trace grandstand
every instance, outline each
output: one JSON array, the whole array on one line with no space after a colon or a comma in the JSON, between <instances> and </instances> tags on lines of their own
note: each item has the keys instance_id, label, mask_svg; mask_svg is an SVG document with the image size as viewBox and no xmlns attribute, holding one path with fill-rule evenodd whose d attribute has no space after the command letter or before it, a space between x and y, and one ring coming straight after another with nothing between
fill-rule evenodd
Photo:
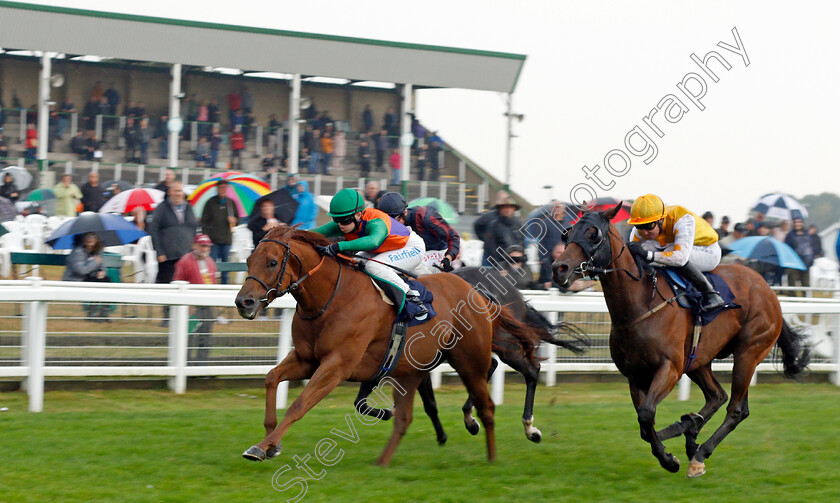
<instances>
[{"instance_id":1,"label":"grandstand","mask_svg":"<svg viewBox=\"0 0 840 503\"><path fill-rule=\"evenodd\" d=\"M26 125L48 116L48 101L58 109L65 98L72 102L77 112L57 115L68 125L62 140L53 141L50 153L42 141L37 156L43 162L41 184L50 187L59 172L73 172L75 180L83 180L88 170L97 169L105 179L122 179L137 185L153 183L162 178L165 167L179 167L183 181L195 184L217 170L226 170L230 160L228 96L247 88L253 99L253 126L249 131L241 170L266 175L260 162L269 149L288 152L290 172L297 172L298 141L305 107L329 112L336 128L347 132L347 153L342 167L325 176L309 177L318 193L329 194L343 186L359 186L358 139L363 128L362 111L370 104L377 130L387 109L402 110L398 129L389 133L392 146L410 131L415 89L451 87L512 93L526 56L520 55L240 27L70 9L0 2L0 11L9 29L0 34L0 98L4 106L4 135L9 148L7 163L24 165ZM503 185L451 145L444 143L440 158L439 183L417 181L416 150L400 145L403 159L403 191L409 199L427 195L445 198L463 213L480 213ZM184 122L178 147L161 159L157 138L152 140L146 165L126 164L122 131L127 103L143 102L152 133L161 117L181 117ZM198 136L212 126L188 115L189 104L216 99L220 105L219 126L224 138L217 166L197 168L194 153ZM69 142L76 131L91 129L105 142L98 162L80 160L71 152ZM97 82L102 90L113 84L121 102L111 114L85 114L85 107ZM391 172L386 161L381 169L373 168L370 178L388 180ZM56 130L40 123L39 138ZM280 128L268 126L271 113L283 124ZM530 206L524 198L514 195L527 210ZM39 164L27 164L34 174ZM260 49L231 51L230 47ZM37 33L51 33L47 39ZM270 177L275 186L278 176Z\"/></svg>"}]
</instances>

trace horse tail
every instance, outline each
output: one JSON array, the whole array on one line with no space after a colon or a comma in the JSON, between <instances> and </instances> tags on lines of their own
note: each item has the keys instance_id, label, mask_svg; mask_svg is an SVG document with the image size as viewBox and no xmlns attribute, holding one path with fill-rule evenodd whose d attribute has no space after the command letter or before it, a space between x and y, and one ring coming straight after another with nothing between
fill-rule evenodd
<instances>
[{"instance_id":1,"label":"horse tail","mask_svg":"<svg viewBox=\"0 0 840 503\"><path fill-rule=\"evenodd\" d=\"M569 350L576 354L581 354L587 351L591 345L591 341L585 332L576 325L572 323L563 321L553 324L547 319L528 302L526 302L526 309L525 324L532 328L539 336L541 340L546 342ZM563 340L559 337L565 337Z\"/></svg>"},{"instance_id":2,"label":"horse tail","mask_svg":"<svg viewBox=\"0 0 840 503\"><path fill-rule=\"evenodd\" d=\"M804 372L810 360L810 349L802 346L805 338L805 332L798 327L791 327L787 322L783 320L782 330L779 338L777 344L782 353L782 360L785 378L795 378Z\"/></svg>"},{"instance_id":3,"label":"horse tail","mask_svg":"<svg viewBox=\"0 0 840 503\"><path fill-rule=\"evenodd\" d=\"M515 318L507 307L502 306L499 315L494 318L493 323L494 331L501 329L512 335L523 354L532 365L537 366L539 361L543 359L537 356L535 351L540 343L540 338L532 328L527 325L522 323ZM493 351L497 353L503 353L508 349L501 346L497 346L495 336L494 338Z\"/></svg>"}]
</instances>

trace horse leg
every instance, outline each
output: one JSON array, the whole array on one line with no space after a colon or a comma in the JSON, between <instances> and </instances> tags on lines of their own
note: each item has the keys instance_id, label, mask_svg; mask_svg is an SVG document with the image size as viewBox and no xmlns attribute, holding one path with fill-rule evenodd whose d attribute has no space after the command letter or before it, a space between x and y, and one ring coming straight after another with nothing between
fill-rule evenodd
<instances>
[{"instance_id":1,"label":"horse leg","mask_svg":"<svg viewBox=\"0 0 840 503\"><path fill-rule=\"evenodd\" d=\"M423 402L425 412L430 419L435 430L439 446L443 446L446 442L448 438L439 419L438 411L430 376L427 374L421 381L418 388L419 394Z\"/></svg>"},{"instance_id":2,"label":"horse leg","mask_svg":"<svg viewBox=\"0 0 840 503\"><path fill-rule=\"evenodd\" d=\"M696 439L700 430L720 407L727 402L727 395L711 372L711 363L710 363L687 374L700 388L704 395L706 401L699 413L691 413L681 416L680 420L657 432L659 439L663 441L685 434L686 438L686 451L689 459L692 458L697 448Z\"/></svg>"},{"instance_id":3,"label":"horse leg","mask_svg":"<svg viewBox=\"0 0 840 503\"><path fill-rule=\"evenodd\" d=\"M376 463L381 466L387 466L396 450L397 447L412 420L412 412L413 408L414 394L423 376L419 374L414 374L396 379L405 391L405 395L394 389L395 417L392 434L385 448Z\"/></svg>"},{"instance_id":4,"label":"horse leg","mask_svg":"<svg viewBox=\"0 0 840 503\"><path fill-rule=\"evenodd\" d=\"M478 434L480 430L479 422L472 416L473 404L470 396L468 398L462 407L462 411L464 415L464 421L467 431L474 436ZM487 382L489 382L494 372L498 366L498 361L494 358L491 357L491 361L489 371L488 370Z\"/></svg>"},{"instance_id":5,"label":"horse leg","mask_svg":"<svg viewBox=\"0 0 840 503\"><path fill-rule=\"evenodd\" d=\"M766 354L759 357L739 355L736 354L732 377L731 398L727 407L727 414L722 424L696 451L691 459L687 475L692 478L705 474L705 459L709 457L720 442L730 433L749 415L748 400L748 387L757 363L763 359Z\"/></svg>"},{"instance_id":6,"label":"horse leg","mask_svg":"<svg viewBox=\"0 0 840 503\"><path fill-rule=\"evenodd\" d=\"M293 348L283 360L283 361L272 369L266 376L265 382L266 394L266 411L264 423L267 435L273 431L277 425L276 391L279 383L283 381L299 380L310 378L315 370L314 365L310 362L301 360ZM266 456L272 458L279 454L280 450L276 448L272 448L267 451Z\"/></svg>"},{"instance_id":7,"label":"horse leg","mask_svg":"<svg viewBox=\"0 0 840 503\"><path fill-rule=\"evenodd\" d=\"M656 407L671 391L679 379L680 373L670 361L665 361L657 371L643 399L637 408L638 419L642 439L650 443L652 453L659 461L662 467L674 473L679 470L679 460L671 454L666 452L663 443L657 436L655 429L655 417Z\"/></svg>"},{"instance_id":8,"label":"horse leg","mask_svg":"<svg viewBox=\"0 0 840 503\"><path fill-rule=\"evenodd\" d=\"M527 358L523 355L521 350L517 344L512 351L506 346L502 351L498 353L501 360L519 373L523 375L526 385L526 393L522 423L524 427L526 438L535 443L541 442L541 433L539 429L533 426L534 421L533 412L533 406L536 388L538 383L540 369L539 362L535 365ZM498 340L495 345L499 346Z\"/></svg>"},{"instance_id":9,"label":"horse leg","mask_svg":"<svg viewBox=\"0 0 840 503\"><path fill-rule=\"evenodd\" d=\"M325 397L346 378L347 369L355 368L362 355L355 359L336 354L331 354L325 358L311 376L309 381L300 394L287 410L281 423L268 434L262 442L253 446L243 453L243 457L250 460L259 461L266 459L268 452L274 451L275 457L280 451L280 440L293 423L299 420L316 404ZM283 366L282 362L274 371ZM272 393L271 400L273 406L274 398ZM269 403L269 398L267 394L267 407ZM290 354L284 361L284 364L289 358ZM267 419L266 424L270 424Z\"/></svg>"},{"instance_id":10,"label":"horse leg","mask_svg":"<svg viewBox=\"0 0 840 503\"><path fill-rule=\"evenodd\" d=\"M354 403L355 408L360 414L378 418L382 420L390 420L393 416L391 409L377 409L369 406L366 400L375 387L378 386L379 382L365 381L360 384L360 388Z\"/></svg>"}]
</instances>

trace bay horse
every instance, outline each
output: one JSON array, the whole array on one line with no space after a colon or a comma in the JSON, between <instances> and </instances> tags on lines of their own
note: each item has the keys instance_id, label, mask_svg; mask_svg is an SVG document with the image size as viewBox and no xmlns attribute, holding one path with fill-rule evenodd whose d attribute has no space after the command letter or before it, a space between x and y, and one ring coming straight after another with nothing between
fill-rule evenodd
<instances>
[{"instance_id":1,"label":"bay horse","mask_svg":"<svg viewBox=\"0 0 840 503\"><path fill-rule=\"evenodd\" d=\"M575 325L562 322L553 324L527 302L521 293L502 276L497 269L490 267L462 267L451 272L466 281L482 295L507 308L516 319L535 333L539 340L567 349L577 354L585 352L590 347L590 341ZM526 438L535 443L541 442L541 431L534 426L533 405L540 369L539 361L526 355L519 338L503 329L493 331L492 348L500 360L521 374L525 380L526 392L522 421ZM426 413L433 425L439 445L444 445L448 438L440 421L430 376L426 376L417 388ZM365 401L376 384L367 382L362 384L354 404L360 413L386 420L392 417L391 411L386 409L376 409L366 406ZM462 407L465 427L470 434L477 435L480 430L479 422L472 416L473 405L469 397ZM488 380L496 369L497 361L493 360L488 376Z\"/></svg>"},{"instance_id":2,"label":"bay horse","mask_svg":"<svg viewBox=\"0 0 840 503\"><path fill-rule=\"evenodd\" d=\"M381 300L368 275L336 258L321 257L314 247L330 244L324 236L292 227L278 226L269 231L247 260L248 275L235 300L240 316L250 319L277 297L290 292L298 304L292 323L293 350L266 376L265 438L242 454L246 459L258 461L277 456L281 450L280 441L289 428L343 381L368 381L377 373L388 347L391 328L396 316L393 308ZM518 329L518 323L509 313L476 294L468 284L455 276L442 274L423 277L421 281L434 295L434 306L438 314L431 322L408 328L405 354L390 376L394 381L395 420L392 434L378 461L381 466L389 463L412 418L413 397L418 385L432 367L423 365L444 356L459 374L476 406L479 418L484 426L488 459L495 460L494 409L485 380L490 366L493 329L503 327L523 337L522 344L533 352L535 341L527 339L532 334ZM278 425L276 411L276 388L280 381L310 379Z\"/></svg>"},{"instance_id":3,"label":"bay horse","mask_svg":"<svg viewBox=\"0 0 840 503\"><path fill-rule=\"evenodd\" d=\"M666 451L662 441L685 434L686 454L690 460L687 476L696 477L705 473L705 461L724 438L749 415L748 388L755 369L777 343L781 351L785 375L792 378L804 371L809 359L809 351L800 349L800 338L783 319L778 299L767 283L754 271L742 265L719 266L713 271L726 281L741 307L724 311L703 328L695 359L689 360L693 340L694 320L692 313L672 303L673 291L665 282L656 282L656 276L643 274L643 265L632 256L623 239L610 223L622 206L618 205L604 212L587 212L569 231L566 250L552 265L554 279L563 286L584 275L600 278L611 320L610 343L611 356L618 369L627 379L640 427L641 438L651 445L652 453L666 470L676 473L680 467L679 460ZM699 412L683 415L681 420L659 431L654 428L656 407L672 390L684 372L702 389L706 403ZM712 373L712 360L733 355L731 396L722 425L699 447L696 442L699 431L727 400L727 395Z\"/></svg>"}]
</instances>

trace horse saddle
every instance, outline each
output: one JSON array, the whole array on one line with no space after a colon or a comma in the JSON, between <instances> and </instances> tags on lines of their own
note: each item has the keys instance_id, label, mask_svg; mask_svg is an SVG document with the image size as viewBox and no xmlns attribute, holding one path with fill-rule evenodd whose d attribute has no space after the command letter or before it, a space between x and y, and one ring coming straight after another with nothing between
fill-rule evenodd
<instances>
[{"instance_id":1,"label":"horse saddle","mask_svg":"<svg viewBox=\"0 0 840 503\"><path fill-rule=\"evenodd\" d=\"M417 320L413 318L418 313L418 307L409 302L405 302L405 293L398 287L392 283L386 280L371 274L367 271L365 271L370 277L374 285L386 300L386 302L394 306L397 313L397 318L395 323L404 322L409 326L413 326L425 323L437 315L432 305L434 298L432 293L426 289L422 283L410 279L406 280L410 289L417 291L428 312L428 316L422 320Z\"/></svg>"},{"instance_id":2,"label":"horse saddle","mask_svg":"<svg viewBox=\"0 0 840 503\"><path fill-rule=\"evenodd\" d=\"M727 283L718 275L708 271L703 273L724 301L724 305L720 308L707 312L702 312L700 306L703 294L677 272L673 269L656 267L655 269L665 277L677 297L677 302L681 307L691 309L695 319L700 319L700 325L704 326L710 323L722 312L729 309L740 308L741 306L734 302L735 297Z\"/></svg>"}]
</instances>

